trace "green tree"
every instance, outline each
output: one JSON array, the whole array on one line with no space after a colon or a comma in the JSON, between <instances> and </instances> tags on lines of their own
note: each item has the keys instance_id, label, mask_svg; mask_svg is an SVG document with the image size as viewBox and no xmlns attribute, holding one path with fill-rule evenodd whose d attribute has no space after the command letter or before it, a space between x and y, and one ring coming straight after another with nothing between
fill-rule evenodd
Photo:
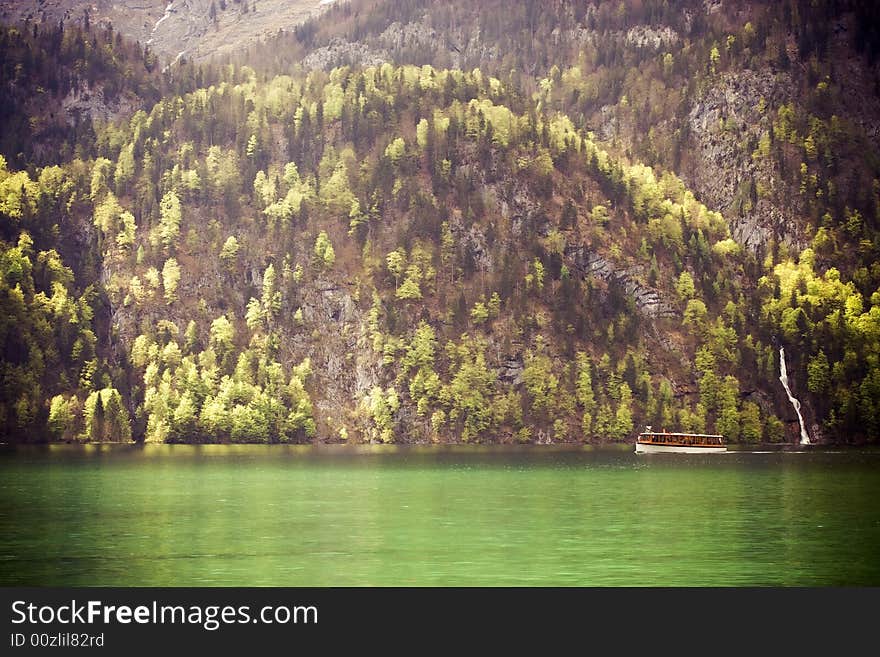
<instances>
[{"instance_id":1,"label":"green tree","mask_svg":"<svg viewBox=\"0 0 880 657\"><path fill-rule=\"evenodd\" d=\"M210 335L209 342L211 347L216 353L221 360L225 360L232 353L234 346L235 331L233 325L226 316L220 316L212 322L210 329Z\"/></svg>"},{"instance_id":2,"label":"green tree","mask_svg":"<svg viewBox=\"0 0 880 657\"><path fill-rule=\"evenodd\" d=\"M418 265L413 264L408 267L406 277L402 285L397 290L395 295L398 299L409 300L414 300L421 299L422 295L420 286L420 282L422 278L421 270Z\"/></svg>"},{"instance_id":3,"label":"green tree","mask_svg":"<svg viewBox=\"0 0 880 657\"><path fill-rule=\"evenodd\" d=\"M266 317L270 320L274 319L280 311L282 302L282 294L277 288L277 277L275 271L274 265L270 263L264 271L261 302Z\"/></svg>"},{"instance_id":4,"label":"green tree","mask_svg":"<svg viewBox=\"0 0 880 657\"><path fill-rule=\"evenodd\" d=\"M633 430L632 397L632 392L627 382L622 382L619 387L619 399L612 430L615 437L620 440L624 439L631 435Z\"/></svg>"},{"instance_id":5,"label":"green tree","mask_svg":"<svg viewBox=\"0 0 880 657\"><path fill-rule=\"evenodd\" d=\"M230 439L237 443L267 443L269 439L269 423L266 417L254 404L237 404L232 407L230 414Z\"/></svg>"},{"instance_id":6,"label":"green tree","mask_svg":"<svg viewBox=\"0 0 880 657\"><path fill-rule=\"evenodd\" d=\"M674 392L671 383L667 378L663 377L660 381L656 400L657 406L657 410L656 419L661 428L665 428L671 426L673 417L673 408Z\"/></svg>"},{"instance_id":7,"label":"green tree","mask_svg":"<svg viewBox=\"0 0 880 657\"><path fill-rule=\"evenodd\" d=\"M175 244L179 235L182 215L180 201L176 193L173 190L166 193L163 197L160 203L160 221L158 229L158 235L159 239L166 251L170 250Z\"/></svg>"},{"instance_id":8,"label":"green tree","mask_svg":"<svg viewBox=\"0 0 880 657\"><path fill-rule=\"evenodd\" d=\"M481 324L487 321L489 317L489 312L486 306L486 304L481 301L475 304L471 311L470 315L473 322L477 325Z\"/></svg>"},{"instance_id":9,"label":"green tree","mask_svg":"<svg viewBox=\"0 0 880 657\"><path fill-rule=\"evenodd\" d=\"M695 287L693 277L687 271L683 271L680 276L676 284L676 291L680 299L684 302L686 302L694 296L695 292Z\"/></svg>"},{"instance_id":10,"label":"green tree","mask_svg":"<svg viewBox=\"0 0 880 657\"><path fill-rule=\"evenodd\" d=\"M199 342L197 326L195 320L190 320L188 323L184 333L184 349L188 354L192 354L197 347Z\"/></svg>"},{"instance_id":11,"label":"green tree","mask_svg":"<svg viewBox=\"0 0 880 657\"><path fill-rule=\"evenodd\" d=\"M235 236L229 236L222 246L220 254L220 258L226 268L231 271L235 268L239 251L239 243Z\"/></svg>"},{"instance_id":12,"label":"green tree","mask_svg":"<svg viewBox=\"0 0 880 657\"><path fill-rule=\"evenodd\" d=\"M389 158L394 164L397 164L403 156L405 152L405 141L399 137L389 143L385 150L385 157Z\"/></svg>"},{"instance_id":13,"label":"green tree","mask_svg":"<svg viewBox=\"0 0 880 657\"><path fill-rule=\"evenodd\" d=\"M606 207L602 205L597 205L593 207L591 214L591 220L600 226L605 226L608 222L610 218L608 211Z\"/></svg>"},{"instance_id":14,"label":"green tree","mask_svg":"<svg viewBox=\"0 0 880 657\"><path fill-rule=\"evenodd\" d=\"M65 398L63 395L56 395L51 400L48 421L49 430L56 439L68 439L76 433L76 397Z\"/></svg>"},{"instance_id":15,"label":"green tree","mask_svg":"<svg viewBox=\"0 0 880 657\"><path fill-rule=\"evenodd\" d=\"M121 149L119 155L114 173L114 183L118 194L124 194L127 190L129 182L133 179L135 171L134 149L135 143L130 143Z\"/></svg>"},{"instance_id":16,"label":"green tree","mask_svg":"<svg viewBox=\"0 0 880 657\"><path fill-rule=\"evenodd\" d=\"M758 405L752 402L744 402L740 414L741 436L743 440L750 442L757 442L761 440L763 428L761 423L760 412Z\"/></svg>"},{"instance_id":17,"label":"green tree","mask_svg":"<svg viewBox=\"0 0 880 657\"><path fill-rule=\"evenodd\" d=\"M785 431L783 422L773 414L767 417L765 425L765 434L767 441L772 443L781 442L784 438Z\"/></svg>"},{"instance_id":18,"label":"green tree","mask_svg":"<svg viewBox=\"0 0 880 657\"><path fill-rule=\"evenodd\" d=\"M538 341L538 352L529 351L526 355L522 378L531 399L532 409L539 414L552 414L554 410L559 387L559 379L553 372L553 366L550 358L543 350L543 341Z\"/></svg>"},{"instance_id":19,"label":"green tree","mask_svg":"<svg viewBox=\"0 0 880 657\"><path fill-rule=\"evenodd\" d=\"M394 439L394 416L400 405L396 390L392 386L383 391L381 387L375 386L365 401L366 407L374 424L369 433L371 440L390 444Z\"/></svg>"},{"instance_id":20,"label":"green tree","mask_svg":"<svg viewBox=\"0 0 880 657\"><path fill-rule=\"evenodd\" d=\"M165 261L162 272L162 278L165 298L169 305L177 300L177 289L181 275L181 271L176 259L172 257Z\"/></svg>"},{"instance_id":21,"label":"green tree","mask_svg":"<svg viewBox=\"0 0 880 657\"><path fill-rule=\"evenodd\" d=\"M591 435L593 414L595 409L595 398L592 384L591 367L590 362L587 356L584 352L578 352L576 358L577 375L575 388L576 394L576 401L583 411L581 422L583 432L587 436Z\"/></svg>"},{"instance_id":22,"label":"green tree","mask_svg":"<svg viewBox=\"0 0 880 657\"><path fill-rule=\"evenodd\" d=\"M599 404L594 423L594 435L603 440L609 440L614 438L614 414L611 405L607 402Z\"/></svg>"},{"instance_id":23,"label":"green tree","mask_svg":"<svg viewBox=\"0 0 880 657\"><path fill-rule=\"evenodd\" d=\"M461 440L465 443L479 436L492 425L492 417L491 401L497 382L497 376L494 371L487 367L483 343L464 335L459 345L448 343L447 354L452 361L452 376L450 382L441 392L441 397L449 407L448 416L449 421L459 423L461 427Z\"/></svg>"},{"instance_id":24,"label":"green tree","mask_svg":"<svg viewBox=\"0 0 880 657\"><path fill-rule=\"evenodd\" d=\"M702 332L706 327L706 320L708 313L707 307L703 301L699 299L690 299L687 303L683 316L682 324L685 326L692 326Z\"/></svg>"},{"instance_id":25,"label":"green tree","mask_svg":"<svg viewBox=\"0 0 880 657\"><path fill-rule=\"evenodd\" d=\"M340 161L336 164L332 173L326 181L322 185L320 194L327 208L339 216L348 216L351 212L353 203L356 199L350 188L349 180L345 162Z\"/></svg>"},{"instance_id":26,"label":"green tree","mask_svg":"<svg viewBox=\"0 0 880 657\"><path fill-rule=\"evenodd\" d=\"M716 67L720 60L720 54L718 49L717 44L713 44L710 54L710 70L713 75L716 71Z\"/></svg>"},{"instance_id":27,"label":"green tree","mask_svg":"<svg viewBox=\"0 0 880 657\"><path fill-rule=\"evenodd\" d=\"M89 395L84 405L85 439L92 441L126 441L131 439L131 433L130 418L119 392L114 388L104 388Z\"/></svg>"},{"instance_id":28,"label":"green tree","mask_svg":"<svg viewBox=\"0 0 880 657\"><path fill-rule=\"evenodd\" d=\"M830 371L830 367L826 356L823 350L820 350L815 356L810 359L807 366L807 386L810 391L817 394L822 393L828 390L831 382Z\"/></svg>"},{"instance_id":29,"label":"green tree","mask_svg":"<svg viewBox=\"0 0 880 657\"><path fill-rule=\"evenodd\" d=\"M401 362L404 375L410 370L424 368L432 368L434 364L436 347L436 335L434 330L426 321L421 321L413 335L413 337Z\"/></svg>"},{"instance_id":30,"label":"green tree","mask_svg":"<svg viewBox=\"0 0 880 657\"><path fill-rule=\"evenodd\" d=\"M335 253L329 237L325 231L321 231L316 239L313 251L318 267L326 270L331 268L335 261Z\"/></svg>"},{"instance_id":31,"label":"green tree","mask_svg":"<svg viewBox=\"0 0 880 657\"><path fill-rule=\"evenodd\" d=\"M429 124L426 118L422 118L417 125L416 131L418 144L421 149L426 149L428 145L428 140Z\"/></svg>"},{"instance_id":32,"label":"green tree","mask_svg":"<svg viewBox=\"0 0 880 657\"><path fill-rule=\"evenodd\" d=\"M399 286L399 281L403 274L406 263L406 252L401 248L398 249L387 254L386 259L386 265L389 272L395 277L396 286Z\"/></svg>"},{"instance_id":33,"label":"green tree","mask_svg":"<svg viewBox=\"0 0 880 657\"><path fill-rule=\"evenodd\" d=\"M739 439L741 430L740 415L738 408L739 383L735 377L728 375L718 388L717 400L718 414L716 421L716 430L730 441L735 442Z\"/></svg>"}]
</instances>

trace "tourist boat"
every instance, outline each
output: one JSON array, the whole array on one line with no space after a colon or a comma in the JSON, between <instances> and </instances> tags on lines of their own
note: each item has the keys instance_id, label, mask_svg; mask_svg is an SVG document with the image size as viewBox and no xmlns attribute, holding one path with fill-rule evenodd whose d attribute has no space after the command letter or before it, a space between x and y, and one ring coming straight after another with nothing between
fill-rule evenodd
<instances>
[{"instance_id":1,"label":"tourist boat","mask_svg":"<svg viewBox=\"0 0 880 657\"><path fill-rule=\"evenodd\" d=\"M726 452L727 448L722 435L713 434L671 433L665 431L659 432L652 431L651 427L647 426L645 432L639 434L637 439L635 453L713 453Z\"/></svg>"}]
</instances>

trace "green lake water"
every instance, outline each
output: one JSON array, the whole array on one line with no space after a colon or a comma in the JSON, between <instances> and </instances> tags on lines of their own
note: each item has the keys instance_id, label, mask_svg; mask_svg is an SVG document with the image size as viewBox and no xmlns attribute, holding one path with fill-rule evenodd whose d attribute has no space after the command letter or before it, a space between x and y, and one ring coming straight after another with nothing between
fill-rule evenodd
<instances>
[{"instance_id":1,"label":"green lake water","mask_svg":"<svg viewBox=\"0 0 880 657\"><path fill-rule=\"evenodd\" d=\"M309 586L513 585L600 586L880 585L880 450L738 452L716 455L635 455L631 449L531 448L360 448L257 446L58 446L0 448L0 585Z\"/></svg>"}]
</instances>

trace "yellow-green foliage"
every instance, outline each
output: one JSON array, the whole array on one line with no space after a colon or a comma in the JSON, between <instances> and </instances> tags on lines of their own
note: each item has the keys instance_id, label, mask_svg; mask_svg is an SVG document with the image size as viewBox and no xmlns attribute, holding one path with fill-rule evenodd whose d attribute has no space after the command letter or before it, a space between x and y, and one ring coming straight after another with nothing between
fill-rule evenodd
<instances>
[{"instance_id":1,"label":"yellow-green foliage","mask_svg":"<svg viewBox=\"0 0 880 657\"><path fill-rule=\"evenodd\" d=\"M86 398L83 408L84 424L83 438L92 441L127 441L131 439L130 419L120 393L114 388L106 388L92 393Z\"/></svg>"},{"instance_id":2,"label":"yellow-green foliage","mask_svg":"<svg viewBox=\"0 0 880 657\"><path fill-rule=\"evenodd\" d=\"M324 269L328 269L332 267L335 261L335 252L326 231L321 231L318 235L315 242L313 250L315 261L320 268Z\"/></svg>"},{"instance_id":3,"label":"yellow-green foliage","mask_svg":"<svg viewBox=\"0 0 880 657\"><path fill-rule=\"evenodd\" d=\"M13 172L0 158L0 215L9 224L0 259L1 336L15 357L4 363L0 426L20 433L46 425L58 438L78 435L100 440L119 432L116 404L137 410L149 441L285 441L309 439L316 432L310 394L326 395L327 379L308 387L299 359L343 345L345 375L369 372L369 391L326 423L333 438L357 425L369 440L568 440L578 425L586 437L627 441L637 422L716 430L749 441L780 438L779 420L739 395L742 390L777 388L776 343L798 354L791 374L824 427L876 433L880 417L880 315L875 232L880 190L876 172L859 169L844 181L840 146L856 128L836 114L834 81L817 58L810 114L795 98L780 107L763 100L750 117L724 116L709 128L755 161L754 181L743 182L730 212L745 214L793 195L814 248L792 263L784 241L767 247L765 270L732 238L724 217L703 205L675 174L688 133L682 129L694 97L685 77L701 82L744 61L758 67L781 46L755 13L751 30L691 34L686 47L670 42L648 54L614 42L641 10L627 2L589 18L608 42L572 44L564 29L551 38L546 17L534 19L536 62L525 70L519 51L502 53L469 72L428 65L349 67L276 76L242 66L182 67L167 84L192 92L168 94L124 121L99 122L68 145L58 165ZM633 281L651 288L679 317L656 317L650 332L629 284ZM98 238L77 263L76 277L60 260L91 224ZM583 270L584 251L609 261L616 276ZM585 128L598 123L614 127L614 141L600 143ZM325 311L338 301L346 310L328 335ZM672 387L690 378L696 366L697 391ZM611 69L632 57L626 77ZM668 334L674 358L656 340ZM119 366L118 350L127 348L129 361ZM363 316L362 334L348 319ZM45 117L30 116L34 131Z\"/></svg>"},{"instance_id":4,"label":"yellow-green foliage","mask_svg":"<svg viewBox=\"0 0 880 657\"><path fill-rule=\"evenodd\" d=\"M394 415L400 407L400 401L394 387L389 387L384 390L376 385L362 402L362 407L366 409L372 421L372 425L368 430L368 436L371 441L376 442L389 443L394 441Z\"/></svg>"}]
</instances>

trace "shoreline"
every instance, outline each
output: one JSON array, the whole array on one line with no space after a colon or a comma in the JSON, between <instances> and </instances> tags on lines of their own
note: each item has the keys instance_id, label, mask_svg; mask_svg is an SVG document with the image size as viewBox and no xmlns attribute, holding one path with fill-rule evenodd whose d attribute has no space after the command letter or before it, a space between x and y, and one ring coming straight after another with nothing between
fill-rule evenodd
<instances>
[{"instance_id":1,"label":"shoreline","mask_svg":"<svg viewBox=\"0 0 880 657\"><path fill-rule=\"evenodd\" d=\"M299 451L332 451L356 453L360 452L369 453L405 451L441 452L446 451L468 452L511 451L547 451L568 452L609 450L617 451L632 450L635 442L593 443L562 442L545 444L533 443L365 443L350 444L340 442L332 443L234 443L230 442L202 443L147 443L139 441L117 442L110 441L98 442L38 442L26 443L0 442L0 450L21 448L110 449L201 448L215 449L254 448L283 449ZM803 445L796 443L783 443L728 444L728 453L808 452L847 449L863 449L880 448L877 443L830 443Z\"/></svg>"}]
</instances>

